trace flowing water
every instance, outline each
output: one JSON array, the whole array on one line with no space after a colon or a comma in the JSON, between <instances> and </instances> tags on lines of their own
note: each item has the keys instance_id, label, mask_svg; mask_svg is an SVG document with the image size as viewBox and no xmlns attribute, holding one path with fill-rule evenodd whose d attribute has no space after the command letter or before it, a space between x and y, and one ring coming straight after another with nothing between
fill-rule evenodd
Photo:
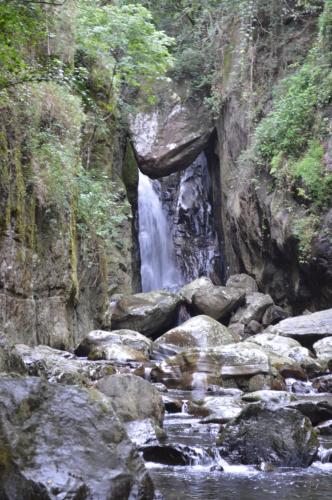
<instances>
[{"instance_id":1,"label":"flowing water","mask_svg":"<svg viewBox=\"0 0 332 500\"><path fill-rule=\"evenodd\" d=\"M219 428L219 424L202 424L199 419L187 414L187 402L192 397L192 393L179 391L169 391L167 395L185 400L181 413L167 414L165 420L164 427L168 436L165 445L170 445L177 449L182 450L188 459L189 465L162 465L151 462L145 462L157 488L165 500L267 500L275 498L279 500L291 500L295 499L312 500L330 500L332 496L332 463L315 462L312 466L306 469L276 469L271 472L261 472L253 466L237 465L230 465L220 456L215 444ZM323 445L320 455L322 461L329 459L330 455L326 448L332 448L332 439L330 436Z\"/></svg>"},{"instance_id":2,"label":"flowing water","mask_svg":"<svg viewBox=\"0 0 332 500\"><path fill-rule=\"evenodd\" d=\"M182 282L181 273L177 270L170 231L166 217L161 204L158 191L160 188L158 181L152 180L139 171L138 201L139 211L139 238L141 258L141 269L142 291L145 292L162 289L175 289L180 286Z\"/></svg>"}]
</instances>

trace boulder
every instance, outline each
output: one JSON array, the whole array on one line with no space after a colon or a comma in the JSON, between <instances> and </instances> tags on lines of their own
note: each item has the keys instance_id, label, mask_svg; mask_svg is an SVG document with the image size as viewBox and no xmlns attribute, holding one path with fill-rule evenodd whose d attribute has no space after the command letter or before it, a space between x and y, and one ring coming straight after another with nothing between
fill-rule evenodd
<instances>
[{"instance_id":1,"label":"boulder","mask_svg":"<svg viewBox=\"0 0 332 500\"><path fill-rule=\"evenodd\" d=\"M137 114L131 119L130 126L135 154L142 172L153 178L163 177L188 167L205 147L214 127L211 117L204 105L190 99L183 99L183 89L179 90L174 83L167 83L167 87L158 89L159 105L149 112L142 112Z\"/></svg>"},{"instance_id":2,"label":"boulder","mask_svg":"<svg viewBox=\"0 0 332 500\"><path fill-rule=\"evenodd\" d=\"M238 396L237 398L226 396L207 396L202 400L196 401L193 399L188 405L188 413L193 415L205 417L202 421L202 423L216 423L223 424L237 417L241 412L245 405Z\"/></svg>"},{"instance_id":3,"label":"boulder","mask_svg":"<svg viewBox=\"0 0 332 500\"><path fill-rule=\"evenodd\" d=\"M295 400L295 396L290 393L286 391L265 390L261 390L242 395L242 401L249 403L258 403L256 402L264 403L265 407L272 409L287 406L291 401Z\"/></svg>"},{"instance_id":4,"label":"boulder","mask_svg":"<svg viewBox=\"0 0 332 500\"><path fill-rule=\"evenodd\" d=\"M180 466L193 465L205 463L211 463L214 454L208 450L200 449L180 444L168 444L164 446L156 445L158 446L146 446L141 448L143 455L143 457L146 461L161 464L175 466Z\"/></svg>"},{"instance_id":5,"label":"boulder","mask_svg":"<svg viewBox=\"0 0 332 500\"><path fill-rule=\"evenodd\" d=\"M195 349L184 351L174 356L172 356L156 364L151 373L152 380L163 383L170 388L207 390L209 385L223 385L223 380L229 386L238 387L242 388L243 381L248 381L256 375L262 375L263 377L270 374L270 367L268 357L262 350L248 347L240 343L227 345L222 347L206 349Z\"/></svg>"},{"instance_id":6,"label":"boulder","mask_svg":"<svg viewBox=\"0 0 332 500\"><path fill-rule=\"evenodd\" d=\"M4 347L0 348L0 371L11 372L41 377L50 381L65 384L88 384L105 376L116 373L112 363L106 361L102 362L92 362L87 360L83 360L68 352L54 349L50 347L44 346L29 347L23 344L19 344L13 347Z\"/></svg>"},{"instance_id":7,"label":"boulder","mask_svg":"<svg viewBox=\"0 0 332 500\"><path fill-rule=\"evenodd\" d=\"M208 316L200 315L190 319L181 325L174 328L160 337L153 343L152 356L157 359L161 359L191 348L211 348L228 344L234 343L238 338L228 330L228 328Z\"/></svg>"},{"instance_id":8,"label":"boulder","mask_svg":"<svg viewBox=\"0 0 332 500\"><path fill-rule=\"evenodd\" d=\"M326 396L320 395L311 395L303 397L304 398L293 402L289 404L289 407L297 409L299 411L304 415L309 418L313 425L317 425L323 422L332 418L332 396L324 395Z\"/></svg>"},{"instance_id":9,"label":"boulder","mask_svg":"<svg viewBox=\"0 0 332 500\"><path fill-rule=\"evenodd\" d=\"M320 367L315 360L311 352L306 348L302 347L298 341L292 338L283 337L267 331L253 336L245 342L248 345L255 345L261 348L265 352L276 359L276 358L288 358L298 364L305 369L310 369L310 368L320 370Z\"/></svg>"},{"instance_id":10,"label":"boulder","mask_svg":"<svg viewBox=\"0 0 332 500\"><path fill-rule=\"evenodd\" d=\"M322 339L314 343L313 348L318 358L328 364L331 359L332 361L332 336L330 336Z\"/></svg>"},{"instance_id":11,"label":"boulder","mask_svg":"<svg viewBox=\"0 0 332 500\"><path fill-rule=\"evenodd\" d=\"M116 412L120 419L124 424L130 437L138 444L142 444L152 440L156 440L163 435L162 428L165 408L160 393L152 384L145 380L132 374L122 374L109 376L97 382L96 388L111 399Z\"/></svg>"},{"instance_id":12,"label":"boulder","mask_svg":"<svg viewBox=\"0 0 332 500\"><path fill-rule=\"evenodd\" d=\"M319 445L316 433L309 419L305 417L297 410L288 408L278 408L274 410L268 409L259 404L253 404L246 407L235 420L227 424L221 432L218 442L221 447L221 454L233 463L237 463L259 465L263 462L280 467L307 467L314 461Z\"/></svg>"},{"instance_id":13,"label":"boulder","mask_svg":"<svg viewBox=\"0 0 332 500\"><path fill-rule=\"evenodd\" d=\"M253 278L246 274L237 274L229 277L226 283L226 286L229 287L234 288L238 288L245 291L245 293L249 294L254 292L258 292L258 289L256 281Z\"/></svg>"},{"instance_id":14,"label":"boulder","mask_svg":"<svg viewBox=\"0 0 332 500\"><path fill-rule=\"evenodd\" d=\"M191 305L192 303L193 295L202 288L210 287L214 287L212 282L209 278L205 277L201 277L184 286L180 291L180 295L183 297L187 304Z\"/></svg>"},{"instance_id":15,"label":"boulder","mask_svg":"<svg viewBox=\"0 0 332 500\"><path fill-rule=\"evenodd\" d=\"M320 393L332 393L332 373L327 375L315 378L312 382L312 385L315 390Z\"/></svg>"},{"instance_id":16,"label":"boulder","mask_svg":"<svg viewBox=\"0 0 332 500\"><path fill-rule=\"evenodd\" d=\"M75 351L76 355L81 356L88 356L89 359L103 359L119 361L143 361L147 360L149 356L149 352L152 342L146 337L137 332L129 330L119 330L110 332L99 330L94 330L84 337Z\"/></svg>"},{"instance_id":17,"label":"boulder","mask_svg":"<svg viewBox=\"0 0 332 500\"><path fill-rule=\"evenodd\" d=\"M71 386L51 384L39 378L2 376L0 383L0 497L4 499L16 499L23 498L27 500L63 498L97 498L114 500L130 497L153 500L153 485L141 459L134 446L129 440L123 427L114 412L111 402L97 391Z\"/></svg>"},{"instance_id":18,"label":"boulder","mask_svg":"<svg viewBox=\"0 0 332 500\"><path fill-rule=\"evenodd\" d=\"M96 388L104 394L111 398L118 415L123 422L135 420L143 420L150 417L157 425L162 426L164 415L164 405L159 391L149 382L132 374L119 374L105 377L97 382Z\"/></svg>"},{"instance_id":19,"label":"boulder","mask_svg":"<svg viewBox=\"0 0 332 500\"><path fill-rule=\"evenodd\" d=\"M110 305L110 309L106 315L107 321L112 330L127 329L137 331L146 336L151 337L160 335L176 324L177 310L182 299L177 295L172 293L161 291L156 292L141 293L128 296L124 296Z\"/></svg>"},{"instance_id":20,"label":"boulder","mask_svg":"<svg viewBox=\"0 0 332 500\"><path fill-rule=\"evenodd\" d=\"M276 305L270 305L266 310L263 316L262 321L263 326L268 327L266 326L274 325L287 318L287 313L280 307Z\"/></svg>"},{"instance_id":21,"label":"boulder","mask_svg":"<svg viewBox=\"0 0 332 500\"><path fill-rule=\"evenodd\" d=\"M325 337L332 336L332 309L328 309L322 311L295 317L285 319L273 327L273 332L281 336L290 337L299 341L303 346L310 347L316 342Z\"/></svg>"},{"instance_id":22,"label":"boulder","mask_svg":"<svg viewBox=\"0 0 332 500\"><path fill-rule=\"evenodd\" d=\"M264 314L267 308L273 305L273 299L268 295L257 292L246 294L245 305L238 309L231 319L231 323L242 323L247 326L251 321L261 322Z\"/></svg>"},{"instance_id":23,"label":"boulder","mask_svg":"<svg viewBox=\"0 0 332 500\"><path fill-rule=\"evenodd\" d=\"M201 314L205 314L217 320L219 320L226 317L244 303L245 295L244 290L240 289L221 286L210 285L198 289L193 295L192 302L194 310Z\"/></svg>"}]
</instances>

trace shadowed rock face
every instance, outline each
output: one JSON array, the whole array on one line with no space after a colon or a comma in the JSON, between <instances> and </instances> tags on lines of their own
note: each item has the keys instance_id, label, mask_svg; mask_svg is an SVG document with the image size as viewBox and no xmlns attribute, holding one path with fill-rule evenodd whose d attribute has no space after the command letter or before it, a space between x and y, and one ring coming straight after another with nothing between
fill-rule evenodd
<instances>
[{"instance_id":1,"label":"shadowed rock face","mask_svg":"<svg viewBox=\"0 0 332 500\"><path fill-rule=\"evenodd\" d=\"M97 391L89 391L75 387L49 384L35 377L15 378L6 376L0 380L0 497L4 499L23 498L28 500L64 498L89 499L111 499L128 498L132 492L137 498L153 499L153 486L142 461L115 414L111 402Z\"/></svg>"},{"instance_id":2,"label":"shadowed rock face","mask_svg":"<svg viewBox=\"0 0 332 500\"><path fill-rule=\"evenodd\" d=\"M305 417L297 410L285 408L281 408L274 410L263 408L259 405L251 405L246 409L232 422L226 425L220 436L221 453L234 463L253 464L258 465L263 461L276 466L307 467L312 463L318 451L318 439L309 419Z\"/></svg>"}]
</instances>

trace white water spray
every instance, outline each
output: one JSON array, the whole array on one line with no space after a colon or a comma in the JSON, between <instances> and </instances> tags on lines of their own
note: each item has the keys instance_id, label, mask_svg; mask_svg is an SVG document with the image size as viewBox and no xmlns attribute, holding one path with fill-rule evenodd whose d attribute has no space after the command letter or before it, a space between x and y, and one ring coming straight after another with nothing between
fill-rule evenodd
<instances>
[{"instance_id":1,"label":"white water spray","mask_svg":"<svg viewBox=\"0 0 332 500\"><path fill-rule=\"evenodd\" d=\"M139 236L141 259L142 292L146 292L154 290L167 289L174 289L181 284L181 277L179 272L176 268L171 236L170 230L158 194L159 183L139 172L138 200L139 210Z\"/></svg>"}]
</instances>

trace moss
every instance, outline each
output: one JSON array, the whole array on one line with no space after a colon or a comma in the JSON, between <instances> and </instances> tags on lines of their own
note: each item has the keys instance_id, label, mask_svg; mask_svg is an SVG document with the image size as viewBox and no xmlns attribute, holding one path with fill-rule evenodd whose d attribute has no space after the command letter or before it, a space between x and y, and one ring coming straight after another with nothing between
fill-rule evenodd
<instances>
[{"instance_id":1,"label":"moss","mask_svg":"<svg viewBox=\"0 0 332 500\"><path fill-rule=\"evenodd\" d=\"M21 242L25 241L26 230L25 219L25 204L26 190L21 161L21 153L18 147L15 147L14 152L14 157L13 159L15 175L15 202L16 222L18 234Z\"/></svg>"},{"instance_id":2,"label":"moss","mask_svg":"<svg viewBox=\"0 0 332 500\"><path fill-rule=\"evenodd\" d=\"M36 201L34 196L33 195L29 198L27 211L28 217L28 223L26 229L27 244L31 250L35 250L36 248Z\"/></svg>"},{"instance_id":3,"label":"moss","mask_svg":"<svg viewBox=\"0 0 332 500\"><path fill-rule=\"evenodd\" d=\"M70 222L69 228L70 232L70 252L71 274L71 279L72 285L71 296L72 300L76 303L78 301L79 295L78 266L78 260L77 237L77 204L75 199L73 198L71 203Z\"/></svg>"}]
</instances>

